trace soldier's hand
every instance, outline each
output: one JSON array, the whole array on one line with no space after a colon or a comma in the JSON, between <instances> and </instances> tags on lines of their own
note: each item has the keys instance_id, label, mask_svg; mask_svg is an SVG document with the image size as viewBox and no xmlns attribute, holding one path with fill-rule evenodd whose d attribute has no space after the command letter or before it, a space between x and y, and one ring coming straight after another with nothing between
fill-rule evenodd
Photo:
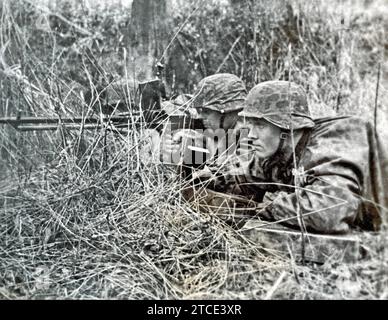
<instances>
[{"instance_id":1,"label":"soldier's hand","mask_svg":"<svg viewBox=\"0 0 388 320\"><path fill-rule=\"evenodd\" d=\"M247 156L237 155L235 154L229 157L228 157L226 161L224 162L219 171L223 174L229 176L244 176L248 177L250 174L250 168L251 160L253 160L246 157Z\"/></svg>"},{"instance_id":2,"label":"soldier's hand","mask_svg":"<svg viewBox=\"0 0 388 320\"><path fill-rule=\"evenodd\" d=\"M180 151L181 147L180 143L176 143L173 139L173 135L170 133L164 133L162 136L160 148L160 157L162 162L167 163L173 163L177 164L175 160L176 159L180 157Z\"/></svg>"},{"instance_id":3,"label":"soldier's hand","mask_svg":"<svg viewBox=\"0 0 388 320\"><path fill-rule=\"evenodd\" d=\"M177 164L185 163L188 164L193 164L193 150L189 147L194 145L199 144L199 141L203 141L203 134L194 130L188 129L183 129L171 134L165 134L163 135L161 148L162 152L162 158L171 160L163 162L171 162Z\"/></svg>"},{"instance_id":4,"label":"soldier's hand","mask_svg":"<svg viewBox=\"0 0 388 320\"><path fill-rule=\"evenodd\" d=\"M264 199L264 201L260 203L257 207L256 214L259 218L263 218L268 220L272 220L273 219L271 211L271 207L272 201L265 201Z\"/></svg>"},{"instance_id":5,"label":"soldier's hand","mask_svg":"<svg viewBox=\"0 0 388 320\"><path fill-rule=\"evenodd\" d=\"M162 150L167 153L175 153L179 151L181 147L180 144L181 143L174 140L172 135L164 135L163 137L163 141Z\"/></svg>"},{"instance_id":6,"label":"soldier's hand","mask_svg":"<svg viewBox=\"0 0 388 320\"><path fill-rule=\"evenodd\" d=\"M205 165L205 166L203 169L199 170L195 170L192 175L193 179L209 179L215 178L214 172L213 172L209 166Z\"/></svg>"},{"instance_id":7,"label":"soldier's hand","mask_svg":"<svg viewBox=\"0 0 388 320\"><path fill-rule=\"evenodd\" d=\"M204 136L202 132L198 132L194 130L190 129L184 129L175 133L172 138L175 143L180 143L184 145L186 145L196 140L202 140Z\"/></svg>"}]
</instances>

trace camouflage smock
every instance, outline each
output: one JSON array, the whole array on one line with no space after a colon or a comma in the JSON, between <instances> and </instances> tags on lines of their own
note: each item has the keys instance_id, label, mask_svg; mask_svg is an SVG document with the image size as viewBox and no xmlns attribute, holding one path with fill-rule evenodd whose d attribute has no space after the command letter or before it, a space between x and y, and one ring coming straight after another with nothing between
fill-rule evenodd
<instances>
[{"instance_id":1,"label":"camouflage smock","mask_svg":"<svg viewBox=\"0 0 388 320\"><path fill-rule=\"evenodd\" d=\"M378 198L378 188L375 184L374 178L376 174L374 163L376 159L373 132L370 125L358 117L339 117L319 119L315 120L315 126L306 132L296 147L296 158L299 175L299 187L298 202L295 190L295 174L292 148L288 147L276 161L272 164L253 157L248 158L245 162L238 156L223 168L224 174L216 179L215 187L217 191L243 195L258 201L268 201L269 205L262 213L263 217L270 220L279 221L289 226L298 228L300 224L297 217L298 209L303 216L303 222L308 230L323 233L347 233L352 227L359 226L366 229L376 229L380 226L382 209L375 205ZM287 145L291 145L289 140Z\"/></svg>"}]
</instances>

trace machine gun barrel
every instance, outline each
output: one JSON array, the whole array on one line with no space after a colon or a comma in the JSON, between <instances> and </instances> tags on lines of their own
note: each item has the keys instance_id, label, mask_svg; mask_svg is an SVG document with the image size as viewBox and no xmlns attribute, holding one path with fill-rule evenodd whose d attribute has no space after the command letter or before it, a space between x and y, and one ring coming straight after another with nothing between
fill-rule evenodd
<instances>
[{"instance_id":1,"label":"machine gun barrel","mask_svg":"<svg viewBox=\"0 0 388 320\"><path fill-rule=\"evenodd\" d=\"M56 130L60 124L69 129L79 129L81 125L85 129L91 129L100 128L108 124L112 124L116 127L127 127L132 120L136 125L147 124L157 125L163 121L164 117L160 115L160 111L147 111L146 114L148 116L153 113L153 122L148 123L147 119L144 119L145 115L144 114L134 110L133 112L114 115L106 115L86 117L71 117L73 118L66 117L62 118L50 117L6 117L0 118L0 125L3 124L11 125L16 129L22 131L49 130Z\"/></svg>"},{"instance_id":2,"label":"machine gun barrel","mask_svg":"<svg viewBox=\"0 0 388 320\"><path fill-rule=\"evenodd\" d=\"M8 124L18 128L19 125L38 124L56 124L60 123L69 124L92 123L99 123L102 121L123 122L127 122L130 117L129 115L117 115L119 116L85 117L63 118L39 117L8 117L0 118L0 124ZM140 116L135 114L134 113L134 117L137 118Z\"/></svg>"},{"instance_id":3,"label":"machine gun barrel","mask_svg":"<svg viewBox=\"0 0 388 320\"><path fill-rule=\"evenodd\" d=\"M80 117L30 117L32 116L22 117L18 116L14 117L6 117L0 118L0 125L4 124L9 125L20 131L32 131L55 130L60 126L62 126L70 130L76 130L81 128L85 130L89 130L103 128L110 128L114 131L118 131L129 128L132 129L134 124L138 128L143 126L147 128L157 129L161 129L167 121L171 123L171 125L181 127L184 122L186 121L184 116L174 117L170 117L162 110L155 110L151 111L134 111L110 115L102 114L100 116Z\"/></svg>"},{"instance_id":4,"label":"machine gun barrel","mask_svg":"<svg viewBox=\"0 0 388 320\"><path fill-rule=\"evenodd\" d=\"M121 98L117 101L103 100L104 106L108 108L108 112L100 115L95 115L88 117L62 117L58 116L52 117L33 117L29 116L21 117L20 115L13 117L6 117L0 118L0 124L12 125L15 129L22 131L47 130L56 130L59 126L63 126L67 129L92 129L104 127L110 127L112 124L114 128L126 126L127 128L129 124L135 124L136 127L144 125L148 128L160 128L167 115L160 107L161 100L164 90L164 86L161 82L159 78L139 83L137 98L135 102L135 106L141 106L143 110L133 110L129 112L118 113L114 113L120 104L125 104L125 99ZM123 90L117 90L120 92Z\"/></svg>"}]
</instances>

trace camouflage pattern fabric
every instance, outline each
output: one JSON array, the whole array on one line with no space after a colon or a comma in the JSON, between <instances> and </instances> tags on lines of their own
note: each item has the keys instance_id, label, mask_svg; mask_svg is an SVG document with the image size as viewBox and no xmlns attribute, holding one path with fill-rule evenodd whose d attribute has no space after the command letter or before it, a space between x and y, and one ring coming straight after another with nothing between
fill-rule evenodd
<instances>
[{"instance_id":1,"label":"camouflage pattern fabric","mask_svg":"<svg viewBox=\"0 0 388 320\"><path fill-rule=\"evenodd\" d=\"M281 222L289 226L299 228L298 209L303 216L303 220L307 230L322 233L346 233L355 227L372 230L377 230L381 223L381 217L386 214L386 210L379 206L378 188L375 184L376 168L373 164L375 149L371 127L361 119L356 117L336 117L316 120L300 153L296 155L299 170L293 170L293 161L288 161L292 156L292 149L288 148L284 154L285 159L277 166L271 167L271 172L266 172L264 162L251 155L240 161L241 156L232 160L222 169L227 174L216 179L216 190L229 193L240 194L252 199L270 203L260 215L267 219ZM300 175L299 193L298 198L295 191L294 178L297 171Z\"/></svg>"},{"instance_id":2,"label":"camouflage pattern fabric","mask_svg":"<svg viewBox=\"0 0 388 320\"><path fill-rule=\"evenodd\" d=\"M292 82L286 81L266 81L255 86L248 94L244 108L238 115L244 117L263 118L274 125L287 130L291 129L310 128L314 126L308 106L306 94L300 86Z\"/></svg>"},{"instance_id":3,"label":"camouflage pattern fabric","mask_svg":"<svg viewBox=\"0 0 388 320\"><path fill-rule=\"evenodd\" d=\"M374 207L376 203L381 214L382 223L386 226L388 225L388 215L387 211L388 205L388 150L386 146L386 141L388 141L388 130L387 132L388 121L387 117L384 116L377 119L377 127L375 132L372 124L368 124L369 134L370 158L369 175L365 185L365 193L367 199L373 199L372 203L366 202L367 205Z\"/></svg>"},{"instance_id":4,"label":"camouflage pattern fabric","mask_svg":"<svg viewBox=\"0 0 388 320\"><path fill-rule=\"evenodd\" d=\"M194 99L192 106L195 108L205 108L221 112L220 113L237 111L243 109L243 103L246 97L247 92L243 81L235 75L226 73L221 73L206 77L199 82L196 90L193 95Z\"/></svg>"}]
</instances>

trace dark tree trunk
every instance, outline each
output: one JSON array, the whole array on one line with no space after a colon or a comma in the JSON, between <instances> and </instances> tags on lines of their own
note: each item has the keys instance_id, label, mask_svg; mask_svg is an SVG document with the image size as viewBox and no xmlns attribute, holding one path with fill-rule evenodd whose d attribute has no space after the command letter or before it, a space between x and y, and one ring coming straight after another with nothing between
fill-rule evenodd
<instances>
[{"instance_id":1,"label":"dark tree trunk","mask_svg":"<svg viewBox=\"0 0 388 320\"><path fill-rule=\"evenodd\" d=\"M135 76L141 81L152 77L153 69L155 64L161 57L168 41L167 36L167 0L133 0L131 14L132 28L133 32L132 35L131 48L130 52L132 57Z\"/></svg>"}]
</instances>

